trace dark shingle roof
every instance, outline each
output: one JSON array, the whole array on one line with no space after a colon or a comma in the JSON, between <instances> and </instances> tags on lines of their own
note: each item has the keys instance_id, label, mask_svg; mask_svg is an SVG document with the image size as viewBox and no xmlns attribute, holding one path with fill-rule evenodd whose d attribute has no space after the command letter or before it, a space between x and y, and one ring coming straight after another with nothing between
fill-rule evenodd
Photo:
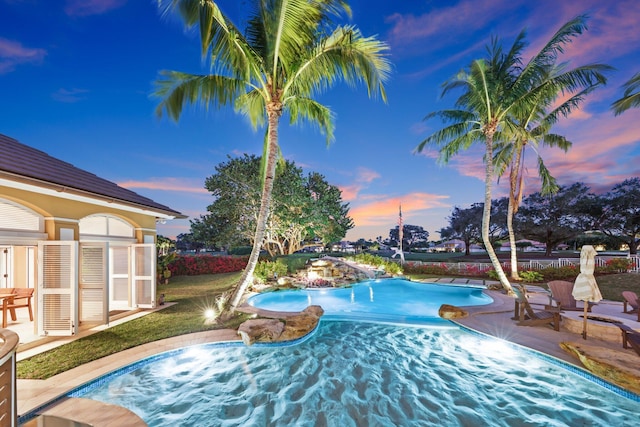
<instances>
[{"instance_id":1,"label":"dark shingle roof","mask_svg":"<svg viewBox=\"0 0 640 427\"><path fill-rule=\"evenodd\" d=\"M185 218L181 213L111 182L84 170L78 168L69 163L57 159L41 151L25 145L12 138L0 134L0 171L6 172L23 177L58 185L103 198L111 199L172 216Z\"/></svg>"}]
</instances>

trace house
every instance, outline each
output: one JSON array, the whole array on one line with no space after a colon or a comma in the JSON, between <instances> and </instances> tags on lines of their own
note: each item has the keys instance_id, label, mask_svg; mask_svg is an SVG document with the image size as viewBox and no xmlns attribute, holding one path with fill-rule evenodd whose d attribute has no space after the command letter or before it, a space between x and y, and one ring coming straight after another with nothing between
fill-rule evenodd
<instances>
[{"instance_id":1,"label":"house","mask_svg":"<svg viewBox=\"0 0 640 427\"><path fill-rule=\"evenodd\" d=\"M181 213L33 148L27 146L0 133L0 288L33 288L34 332L39 335L74 335L79 329L108 323L110 312L140 308L154 308L156 301L156 222L185 217Z\"/></svg>"}]
</instances>

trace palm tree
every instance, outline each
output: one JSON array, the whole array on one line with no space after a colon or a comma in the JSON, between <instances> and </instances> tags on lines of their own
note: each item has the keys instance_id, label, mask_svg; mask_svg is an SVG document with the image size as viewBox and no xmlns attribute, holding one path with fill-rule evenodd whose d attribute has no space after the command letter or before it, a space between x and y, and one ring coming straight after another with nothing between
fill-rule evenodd
<instances>
[{"instance_id":1,"label":"palm tree","mask_svg":"<svg viewBox=\"0 0 640 427\"><path fill-rule=\"evenodd\" d=\"M490 243L489 228L491 208L491 190L494 177L494 140L497 134L499 142L503 135L516 135L518 130L512 117L523 117L527 112L535 111L534 106L550 92L577 91L581 87L593 84L593 73L583 69L571 74L563 73L556 75L550 72L558 53L563 51L563 45L584 30L586 17L578 16L564 25L526 66L522 67L521 55L525 45L525 31L520 32L509 51L504 53L498 39L494 38L488 49L488 58L473 61L467 70L463 70L443 85L442 96L455 89L463 89L454 106L458 108L430 113L424 119L439 117L449 125L429 136L419 144L416 151L422 151L427 144L434 145L439 148L439 161L447 164L452 156L478 142L483 142L485 146L485 198L483 211L482 238L490 259L503 287L512 294L512 288Z\"/></svg>"},{"instance_id":2,"label":"palm tree","mask_svg":"<svg viewBox=\"0 0 640 427\"><path fill-rule=\"evenodd\" d=\"M624 96L620 99L616 101L612 104L612 108L616 116L622 113L630 108L640 106L640 71L622 86L625 88Z\"/></svg>"},{"instance_id":3,"label":"palm tree","mask_svg":"<svg viewBox=\"0 0 640 427\"><path fill-rule=\"evenodd\" d=\"M537 157L538 175L542 180L541 195L547 195L557 192L558 186L555 179L545 165L539 149L542 146L559 148L566 152L573 144L562 135L549 133L553 125L562 117L566 117L583 102L587 94L607 80L601 72L609 68L598 64L592 64L564 72L569 74L582 73L594 73L590 78L592 83L587 87L574 94L547 114L548 109L562 94L562 85L547 85L545 91L540 91L535 102L528 106L528 110L519 111L517 116L509 118L514 121L509 128L516 131L511 140L506 140L497 148L494 158L497 176L501 176L507 167L509 168L509 202L507 212L507 223L511 252L511 279L519 280L516 243L513 225L513 217L517 212L524 192L524 156L527 146L533 149ZM552 76L551 79L557 79L561 76Z\"/></svg>"},{"instance_id":4,"label":"palm tree","mask_svg":"<svg viewBox=\"0 0 640 427\"><path fill-rule=\"evenodd\" d=\"M389 46L373 37L366 37L354 26L335 26L330 19L352 14L345 0L253 0L246 31L242 33L212 0L171 0L166 2L165 11L177 11L188 27L199 26L203 57L209 56L213 72L207 75L195 75L174 71L162 71L155 94L162 99L157 108L159 115L164 111L174 120L178 120L185 105L198 103L217 108L233 104L235 110L247 116L255 129L267 125L263 146L263 188L252 250L248 263L228 305L229 312L233 312L239 303L247 287L253 280L253 274L263 242L271 201L271 196L279 154L278 129L281 117L287 111L293 124L304 121L317 125L329 143L333 137L333 114L329 108L312 99L341 80L352 86L364 82L370 96L380 95L386 102L384 84L389 76L391 65L386 56Z\"/></svg>"}]
</instances>

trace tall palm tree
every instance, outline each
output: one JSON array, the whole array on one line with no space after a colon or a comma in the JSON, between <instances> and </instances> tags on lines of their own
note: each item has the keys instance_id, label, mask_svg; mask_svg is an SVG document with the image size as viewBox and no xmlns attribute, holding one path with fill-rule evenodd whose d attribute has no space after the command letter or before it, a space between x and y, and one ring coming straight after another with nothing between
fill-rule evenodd
<instances>
[{"instance_id":1,"label":"tall palm tree","mask_svg":"<svg viewBox=\"0 0 640 427\"><path fill-rule=\"evenodd\" d=\"M616 101L612 104L612 108L616 116L633 107L640 107L640 71L622 86L625 88L624 96L620 99Z\"/></svg>"},{"instance_id":2,"label":"tall palm tree","mask_svg":"<svg viewBox=\"0 0 640 427\"><path fill-rule=\"evenodd\" d=\"M312 99L341 80L352 86L364 82L370 96L380 96L386 101L384 85L389 76L391 65L386 55L389 46L373 37L364 37L356 27L336 25L331 20L352 14L345 0L254 0L244 35L219 8L217 2L210 0L166 0L165 11L177 11L188 27L199 26L203 58L208 56L212 66L212 73L207 75L195 75L174 71L163 71L155 93L162 99L156 110L161 114L164 110L173 119L178 120L185 105L198 103L219 108L232 104L235 110L248 117L254 129L266 125L266 132L263 144L263 186L260 207L251 255L227 308L231 313L235 310L253 276L263 242L269 212L279 150L278 141L278 128L281 118L286 111L292 124L304 121L317 125L329 143L333 137L333 114L329 108Z\"/></svg>"},{"instance_id":3,"label":"tall palm tree","mask_svg":"<svg viewBox=\"0 0 640 427\"><path fill-rule=\"evenodd\" d=\"M509 191L507 215L507 224L511 253L511 279L519 280L516 242L513 224L513 217L517 212L523 196L525 171L524 166L524 156L526 147L532 147L537 157L537 163L538 175L541 179L541 195L554 194L558 189L557 182L546 166L539 150L541 146L561 148L565 153L573 144L562 135L550 133L551 128L562 117L566 117L582 103L587 95L600 85L606 83L606 77L601 73L609 68L596 63L571 70L565 73L586 72L593 72L592 83L587 87L572 95L549 113L547 112L562 94L562 86L546 85L546 90L538 92L537 101L528 106L528 110L520 110L517 115L509 118L515 122L509 128L517 133L510 138L501 142L497 148L494 157L494 162L496 166L496 175L501 176L509 167Z\"/></svg>"},{"instance_id":4,"label":"tall palm tree","mask_svg":"<svg viewBox=\"0 0 640 427\"><path fill-rule=\"evenodd\" d=\"M551 78L550 68L554 63L558 53L563 51L563 45L585 29L585 16L578 16L562 26L527 66L522 66L522 52L526 45L524 30L518 35L509 51L505 53L498 39L494 39L487 49L489 57L473 61L467 69L462 71L443 85L442 96L455 89L462 89L463 93L458 98L453 109L429 113L424 120L438 116L449 125L429 136L419 144L416 151L422 151L427 144L439 147L439 160L446 164L453 155L469 148L474 143L483 141L485 148L484 156L485 166L485 199L483 211L482 238L490 259L503 287L511 294L512 289L489 239L492 182L495 176L494 161L496 135L516 135L518 129L512 117L523 117L527 112L535 110L533 106L550 91L576 91L593 83L593 73L586 70L579 70L573 74L562 73Z\"/></svg>"}]
</instances>

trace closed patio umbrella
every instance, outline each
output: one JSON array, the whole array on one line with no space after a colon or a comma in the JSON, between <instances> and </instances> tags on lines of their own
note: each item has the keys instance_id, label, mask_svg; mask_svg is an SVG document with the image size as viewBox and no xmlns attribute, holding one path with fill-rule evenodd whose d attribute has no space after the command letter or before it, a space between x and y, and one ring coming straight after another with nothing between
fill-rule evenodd
<instances>
[{"instance_id":1,"label":"closed patio umbrella","mask_svg":"<svg viewBox=\"0 0 640 427\"><path fill-rule=\"evenodd\" d=\"M572 294L575 299L584 302L583 329L583 339L587 338L587 311L589 302L597 303L603 299L594 276L596 250L590 245L584 245L581 251L580 258L580 273L576 279L573 287Z\"/></svg>"}]
</instances>

